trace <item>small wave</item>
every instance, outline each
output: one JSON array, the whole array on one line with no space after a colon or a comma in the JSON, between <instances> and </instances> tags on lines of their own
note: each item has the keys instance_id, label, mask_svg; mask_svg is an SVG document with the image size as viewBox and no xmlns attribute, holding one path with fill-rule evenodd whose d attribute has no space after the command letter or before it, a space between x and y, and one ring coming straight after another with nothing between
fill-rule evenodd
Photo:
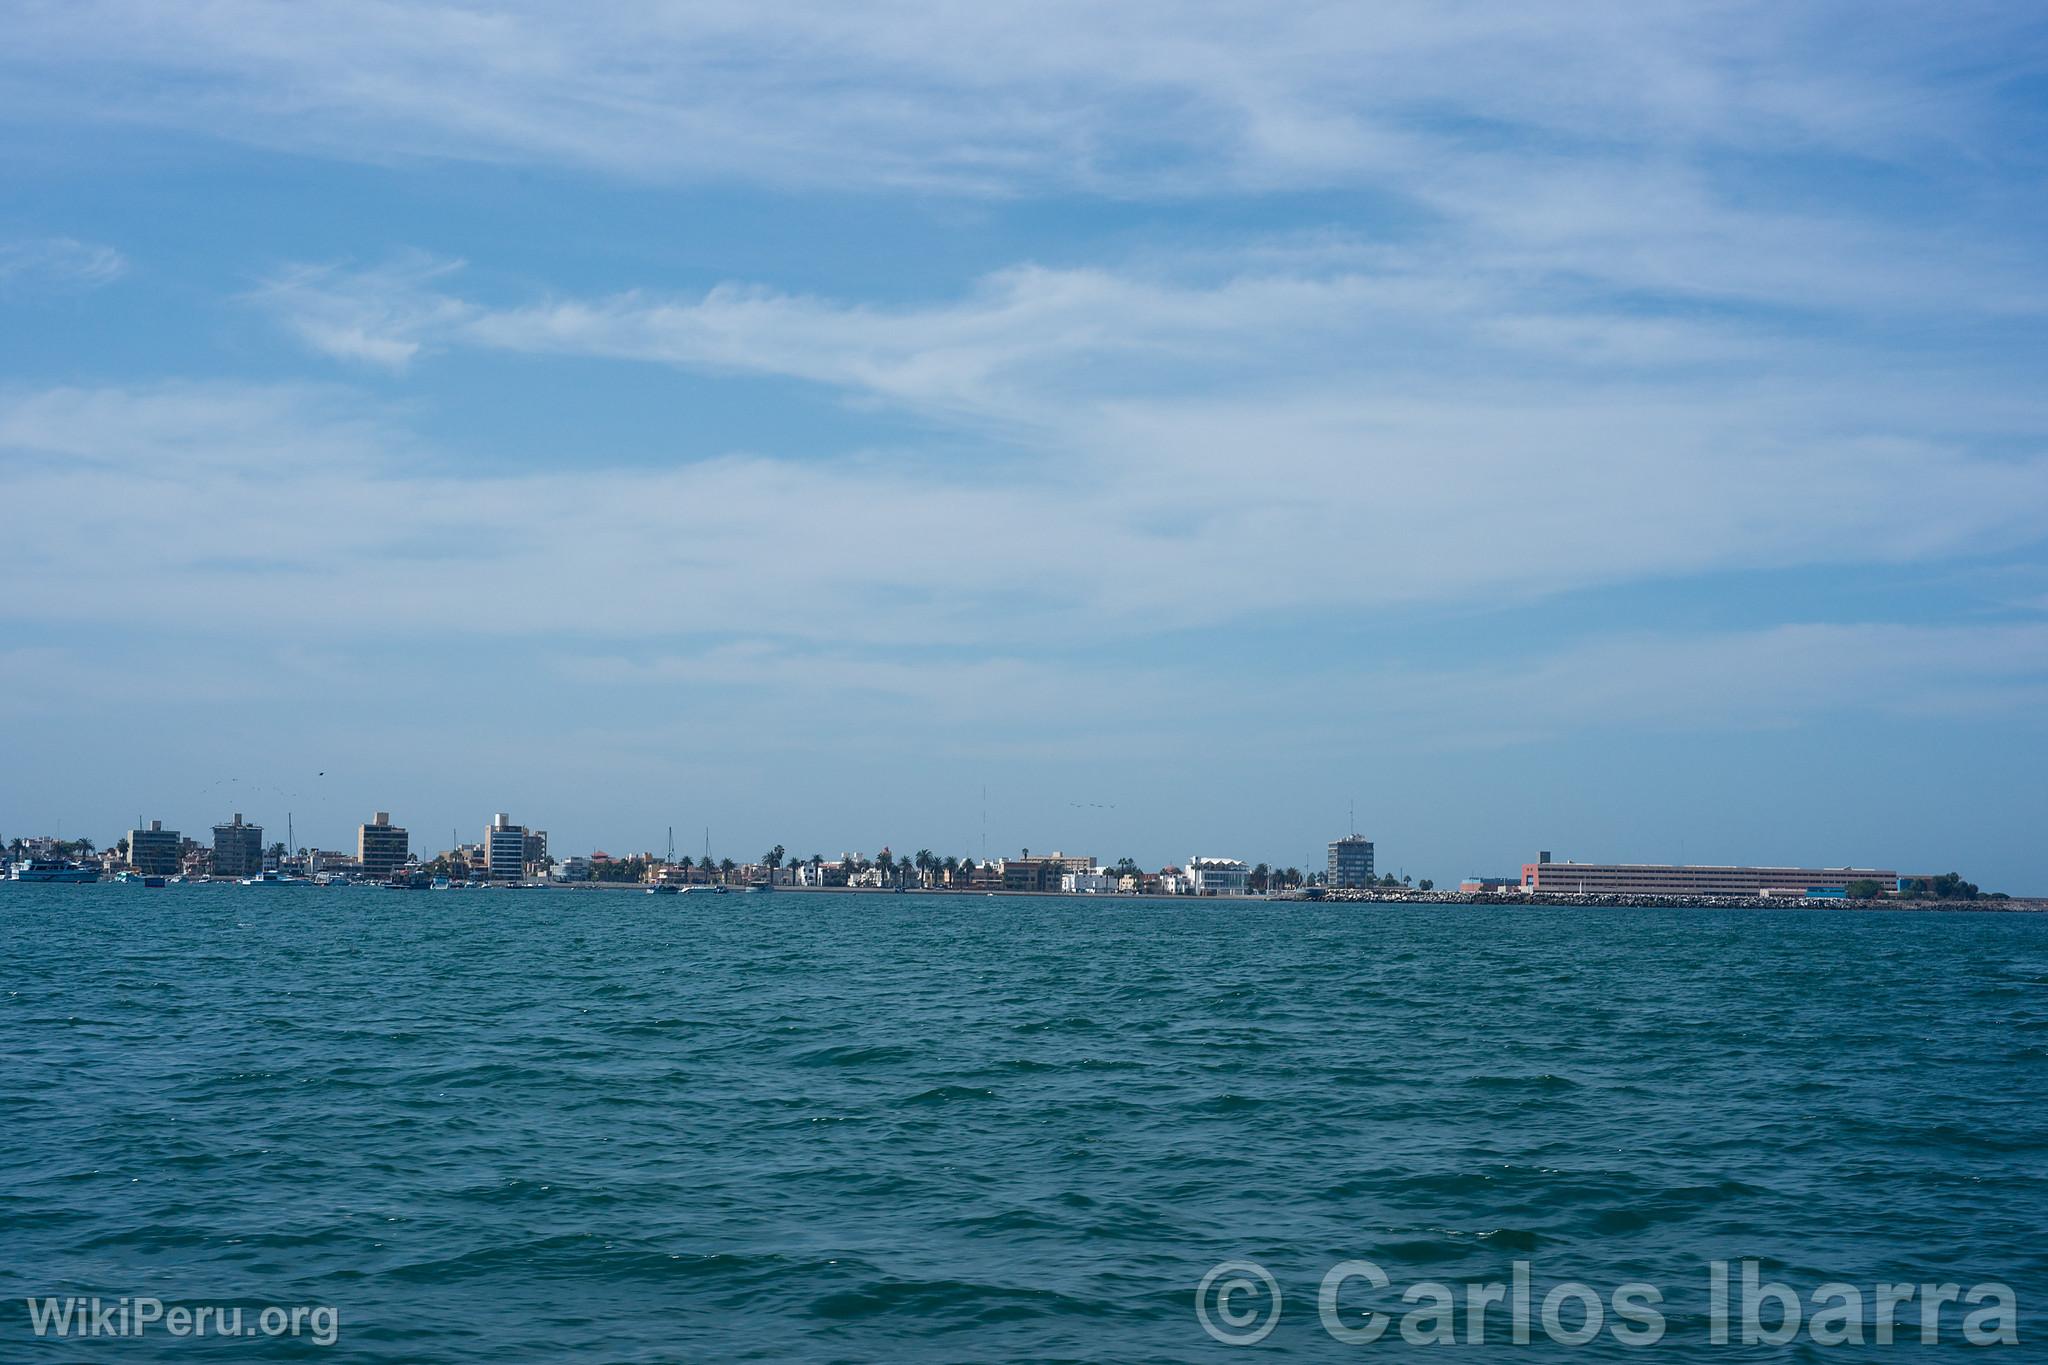
<instances>
[{"instance_id":1,"label":"small wave","mask_svg":"<svg viewBox=\"0 0 2048 1365\"><path fill-rule=\"evenodd\" d=\"M792 1059L794 1065L809 1067L878 1067L908 1062L915 1059L916 1053L909 1048L890 1045L833 1045L800 1053Z\"/></svg>"},{"instance_id":2,"label":"small wave","mask_svg":"<svg viewBox=\"0 0 2048 1365\"><path fill-rule=\"evenodd\" d=\"M1533 1090L1543 1092L1561 1092L1580 1088L1579 1082L1551 1073L1542 1073L1534 1076L1513 1076L1486 1074L1468 1077L1463 1083L1469 1087L1486 1090Z\"/></svg>"},{"instance_id":3,"label":"small wave","mask_svg":"<svg viewBox=\"0 0 2048 1365\"><path fill-rule=\"evenodd\" d=\"M1014 1287L952 1279L933 1280L880 1280L821 1296L809 1305L810 1316L838 1321L859 1320L884 1315L901 1315L910 1319L958 1317L979 1324L1059 1315L1099 1317L1110 1311L1099 1303L1050 1290Z\"/></svg>"},{"instance_id":4,"label":"small wave","mask_svg":"<svg viewBox=\"0 0 2048 1365\"><path fill-rule=\"evenodd\" d=\"M911 1096L902 1102L907 1105L945 1104L954 1102L987 1100L995 1098L996 1092L990 1089L950 1085L941 1085Z\"/></svg>"}]
</instances>

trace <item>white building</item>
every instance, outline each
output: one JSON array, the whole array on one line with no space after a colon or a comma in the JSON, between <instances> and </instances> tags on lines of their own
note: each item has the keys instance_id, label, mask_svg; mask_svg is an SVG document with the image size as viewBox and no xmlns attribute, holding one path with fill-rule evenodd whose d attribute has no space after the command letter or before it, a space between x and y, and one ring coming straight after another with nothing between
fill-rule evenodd
<instances>
[{"instance_id":1,"label":"white building","mask_svg":"<svg viewBox=\"0 0 2048 1365\"><path fill-rule=\"evenodd\" d=\"M796 884L805 887L845 886L848 882L848 875L844 861L832 861L813 864L806 862L796 864Z\"/></svg>"},{"instance_id":2,"label":"white building","mask_svg":"<svg viewBox=\"0 0 2048 1365\"><path fill-rule=\"evenodd\" d=\"M591 865L588 858L581 856L573 856L557 863L553 875L557 881L589 881L591 876Z\"/></svg>"},{"instance_id":3,"label":"white building","mask_svg":"<svg viewBox=\"0 0 2048 1365\"><path fill-rule=\"evenodd\" d=\"M1250 870L1245 862L1236 859L1192 857L1189 862L1187 874L1194 894L1201 896L1247 896Z\"/></svg>"},{"instance_id":4,"label":"white building","mask_svg":"<svg viewBox=\"0 0 2048 1365\"><path fill-rule=\"evenodd\" d=\"M1119 890L1118 877L1096 870L1084 872L1065 872L1061 878L1061 891L1066 894L1112 894Z\"/></svg>"}]
</instances>

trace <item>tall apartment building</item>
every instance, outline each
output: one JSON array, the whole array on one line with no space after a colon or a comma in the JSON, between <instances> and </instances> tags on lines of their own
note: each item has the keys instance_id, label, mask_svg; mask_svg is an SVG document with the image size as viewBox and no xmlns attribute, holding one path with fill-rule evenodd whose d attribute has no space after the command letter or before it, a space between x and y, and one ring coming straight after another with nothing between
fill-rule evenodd
<instances>
[{"instance_id":1,"label":"tall apartment building","mask_svg":"<svg viewBox=\"0 0 2048 1365\"><path fill-rule=\"evenodd\" d=\"M546 831L529 829L525 831L522 859L524 876L532 877L544 877L547 873L547 835Z\"/></svg>"},{"instance_id":2,"label":"tall apartment building","mask_svg":"<svg viewBox=\"0 0 2048 1365\"><path fill-rule=\"evenodd\" d=\"M1327 886L1333 888L1363 888L1373 886L1375 878L1374 845L1370 840L1353 833L1328 844Z\"/></svg>"},{"instance_id":3,"label":"tall apartment building","mask_svg":"<svg viewBox=\"0 0 2048 1365\"><path fill-rule=\"evenodd\" d=\"M181 857L181 838L178 831L164 829L160 820L151 820L147 827L132 829L128 835L128 860L131 867L145 875L171 876L179 873Z\"/></svg>"},{"instance_id":4,"label":"tall apartment building","mask_svg":"<svg viewBox=\"0 0 2048 1365\"><path fill-rule=\"evenodd\" d=\"M486 874L490 880L518 881L522 875L525 859L527 832L523 826L513 824L508 814L500 812L495 814L485 833L482 850Z\"/></svg>"},{"instance_id":5,"label":"tall apartment building","mask_svg":"<svg viewBox=\"0 0 2048 1365\"><path fill-rule=\"evenodd\" d=\"M263 829L260 825L244 824L242 813L235 813L229 823L213 826L213 858L212 875L218 878L238 878L254 876L263 871Z\"/></svg>"},{"instance_id":6,"label":"tall apartment building","mask_svg":"<svg viewBox=\"0 0 2048 1365\"><path fill-rule=\"evenodd\" d=\"M409 835L406 829L391 824L388 812L374 812L373 822L359 826L357 850L357 858L364 876L377 881L386 881L403 866L409 854Z\"/></svg>"}]
</instances>

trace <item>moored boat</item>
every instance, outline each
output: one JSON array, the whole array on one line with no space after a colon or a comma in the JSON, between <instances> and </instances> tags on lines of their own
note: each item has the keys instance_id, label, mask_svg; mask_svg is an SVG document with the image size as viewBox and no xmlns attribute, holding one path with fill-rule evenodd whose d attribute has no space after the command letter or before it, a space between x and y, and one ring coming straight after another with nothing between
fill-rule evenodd
<instances>
[{"instance_id":1,"label":"moored boat","mask_svg":"<svg viewBox=\"0 0 2048 1365\"><path fill-rule=\"evenodd\" d=\"M254 876L241 879L238 884L244 886L308 886L313 884L308 878L288 876L276 871L266 870Z\"/></svg>"},{"instance_id":2,"label":"moored boat","mask_svg":"<svg viewBox=\"0 0 2048 1365\"><path fill-rule=\"evenodd\" d=\"M69 859L45 858L29 858L15 862L10 869L10 879L24 882L85 883L98 882L101 870L96 866Z\"/></svg>"}]
</instances>

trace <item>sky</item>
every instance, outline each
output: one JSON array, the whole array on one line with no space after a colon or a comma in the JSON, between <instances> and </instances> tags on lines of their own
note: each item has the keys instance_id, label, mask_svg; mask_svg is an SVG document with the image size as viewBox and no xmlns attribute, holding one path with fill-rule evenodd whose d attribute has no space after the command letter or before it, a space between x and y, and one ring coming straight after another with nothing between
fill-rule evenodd
<instances>
[{"instance_id":1,"label":"sky","mask_svg":"<svg viewBox=\"0 0 2048 1365\"><path fill-rule=\"evenodd\" d=\"M1157 865L1203 854L1307 867L1356 822L1388 870L1444 881L1558 859L1875 865L2048 894L2048 20L2015 4L934 4L130 4L28 1L9 7L0 84L0 832L115 838L139 816L197 834L234 811L330 849L383 809L427 852L477 837L493 811L550 831L553 852L690 851L1085 853Z\"/></svg>"}]
</instances>

